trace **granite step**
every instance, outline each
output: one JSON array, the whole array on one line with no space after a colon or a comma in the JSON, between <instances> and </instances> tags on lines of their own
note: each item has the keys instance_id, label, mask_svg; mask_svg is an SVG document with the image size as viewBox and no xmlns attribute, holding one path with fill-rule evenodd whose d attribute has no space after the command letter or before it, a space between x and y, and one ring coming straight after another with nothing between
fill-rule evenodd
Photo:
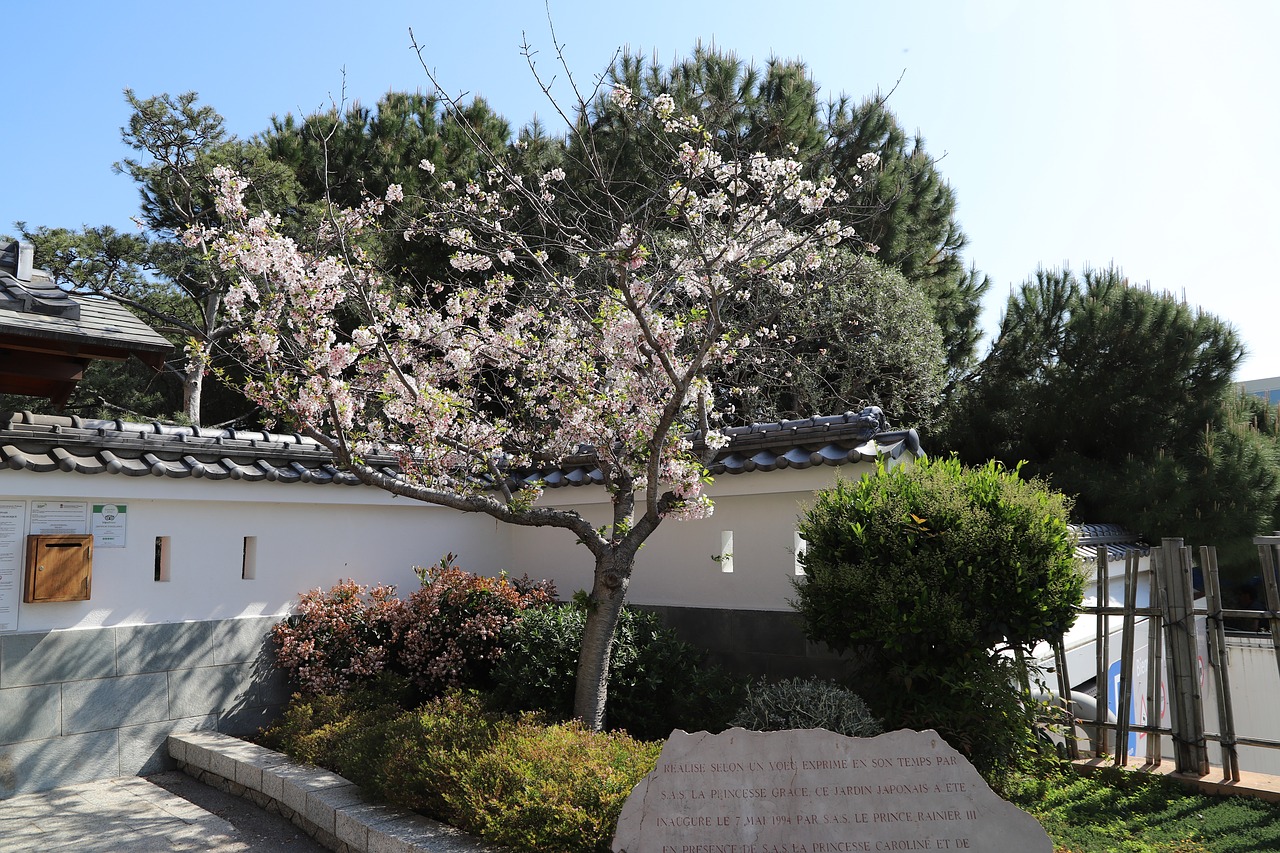
<instances>
[{"instance_id":1,"label":"granite step","mask_svg":"<svg viewBox=\"0 0 1280 853\"><path fill-rule=\"evenodd\" d=\"M429 818L379 802L348 780L332 772L301 763L259 745L217 732L198 731L172 734L168 739L169 753L183 771L207 785L245 798L267 810L284 816L325 847L340 853L497 853L509 851Z\"/></svg>"}]
</instances>

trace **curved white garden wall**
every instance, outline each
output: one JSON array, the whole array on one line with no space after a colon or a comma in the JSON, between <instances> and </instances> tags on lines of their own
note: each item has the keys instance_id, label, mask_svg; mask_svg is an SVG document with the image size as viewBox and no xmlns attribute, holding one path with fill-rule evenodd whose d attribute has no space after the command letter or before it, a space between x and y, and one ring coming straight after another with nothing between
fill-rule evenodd
<instances>
[{"instance_id":1,"label":"curved white garden wall","mask_svg":"<svg viewBox=\"0 0 1280 853\"><path fill-rule=\"evenodd\" d=\"M29 526L33 502L48 500L127 506L126 548L94 546L92 597L87 601L21 604L21 577L17 577L18 632L282 615L295 605L300 592L350 577L361 583L391 583L405 595L419 584L413 567L432 564L451 551L464 569L487 574L505 571L554 580L563 598L591 586L592 556L564 529L514 527L488 518L415 502L361 486L235 482L0 470L0 502L23 502ZM711 518L694 521L666 520L640 551L629 598L638 604L756 610L787 610L795 568L795 521L815 490L871 470L870 464L720 477L710 489L717 505ZM608 520L607 493L600 487L549 489L543 502L575 508L599 526ZM167 537L169 579L156 581L156 537ZM253 539L253 578L242 578L246 536ZM733 534L729 560L722 551L726 533Z\"/></svg>"}]
</instances>

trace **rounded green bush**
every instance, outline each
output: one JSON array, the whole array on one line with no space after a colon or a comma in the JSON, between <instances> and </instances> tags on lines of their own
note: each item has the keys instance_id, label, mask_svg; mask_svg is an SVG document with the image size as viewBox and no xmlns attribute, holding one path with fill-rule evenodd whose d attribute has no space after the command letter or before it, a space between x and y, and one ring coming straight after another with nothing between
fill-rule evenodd
<instances>
[{"instance_id":1,"label":"rounded green bush","mask_svg":"<svg viewBox=\"0 0 1280 853\"><path fill-rule=\"evenodd\" d=\"M810 636L842 651L861 645L896 654L952 661L983 654L999 645L1027 647L1062 634L1075 620L1085 580L1074 553L1074 537L1068 526L1069 500L1037 480L1026 481L997 463L969 469L953 459L925 460L824 489L800 522L799 531L807 546L800 559L806 576L796 582L796 606L805 619Z\"/></svg>"},{"instance_id":2,"label":"rounded green bush","mask_svg":"<svg viewBox=\"0 0 1280 853\"><path fill-rule=\"evenodd\" d=\"M1035 643L1060 636L1075 621L1085 579L1074 553L1074 538L1068 526L1069 500L1040 481L1026 479L994 462L973 469L947 458L902 465L821 492L798 526L807 547L800 559L806 576L797 580L795 605L804 619L808 636L839 651L857 650L864 660L858 688L888 727L935 728L988 774L998 774L1034 743L1034 711L1016 686L1025 676L1004 652L1029 649Z\"/></svg>"}]
</instances>

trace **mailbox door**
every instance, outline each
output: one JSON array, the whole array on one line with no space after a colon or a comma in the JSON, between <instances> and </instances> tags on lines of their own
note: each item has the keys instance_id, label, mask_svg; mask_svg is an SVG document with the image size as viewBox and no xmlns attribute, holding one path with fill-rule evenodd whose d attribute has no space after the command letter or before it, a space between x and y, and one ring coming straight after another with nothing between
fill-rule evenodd
<instances>
[{"instance_id":1,"label":"mailbox door","mask_svg":"<svg viewBox=\"0 0 1280 853\"><path fill-rule=\"evenodd\" d=\"M88 600L91 592L92 535L36 535L28 538L26 589L24 599L25 603Z\"/></svg>"}]
</instances>

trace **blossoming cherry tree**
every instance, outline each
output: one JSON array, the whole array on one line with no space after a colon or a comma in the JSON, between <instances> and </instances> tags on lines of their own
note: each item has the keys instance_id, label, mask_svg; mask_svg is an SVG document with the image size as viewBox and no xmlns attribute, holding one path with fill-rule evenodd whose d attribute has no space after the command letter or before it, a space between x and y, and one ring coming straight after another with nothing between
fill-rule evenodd
<instances>
[{"instance_id":1,"label":"blossoming cherry tree","mask_svg":"<svg viewBox=\"0 0 1280 853\"><path fill-rule=\"evenodd\" d=\"M245 208L246 182L228 170L219 171L219 206L229 226L215 236L217 260L239 277L226 302L243 327L247 393L269 413L318 441L363 482L400 495L521 525L563 528L593 555L594 579L578 671L575 713L596 729L603 726L611 641L641 545L666 518L696 518L710 514L707 467L726 440L719 430L725 411L708 371L730 360L751 358L755 344L780 330L734 327L725 306L764 291L818 286L834 246L854 237L853 228L834 214L844 193L796 159L725 151L693 116L677 115L670 95L647 102L620 87L609 96L627 115L624 131L667 152L668 168L640 192L615 193L608 164L591 158L533 175L518 174L505 154L494 152L484 171L462 186L442 181L426 212L404 228L405 239L441 241L452 253L450 279L420 282L387 277L362 248L362 238L393 221L404 193L395 185L356 209L335 209L306 245L280 232L277 218ZM533 472L590 453L611 499L611 523L597 529L580 513L548 504ZM391 475L365 461L374 452L398 454L399 472ZM573 132L590 136L590 122L578 122Z\"/></svg>"}]
</instances>

